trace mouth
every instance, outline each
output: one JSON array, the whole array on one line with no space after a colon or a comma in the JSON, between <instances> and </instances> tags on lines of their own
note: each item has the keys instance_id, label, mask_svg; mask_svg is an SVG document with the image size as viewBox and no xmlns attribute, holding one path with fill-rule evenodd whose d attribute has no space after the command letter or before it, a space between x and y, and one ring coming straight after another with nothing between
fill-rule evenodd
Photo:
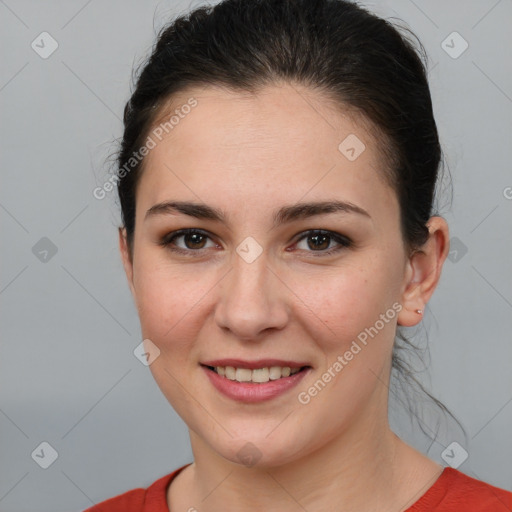
<instances>
[{"instance_id":1,"label":"mouth","mask_svg":"<svg viewBox=\"0 0 512 512\"><path fill-rule=\"evenodd\" d=\"M261 385L273 381L277 381L288 378L292 376L305 371L312 367L307 365L298 367L282 366L272 366L257 368L245 368L230 366L211 366L202 364L203 367L227 380L243 383Z\"/></svg>"}]
</instances>

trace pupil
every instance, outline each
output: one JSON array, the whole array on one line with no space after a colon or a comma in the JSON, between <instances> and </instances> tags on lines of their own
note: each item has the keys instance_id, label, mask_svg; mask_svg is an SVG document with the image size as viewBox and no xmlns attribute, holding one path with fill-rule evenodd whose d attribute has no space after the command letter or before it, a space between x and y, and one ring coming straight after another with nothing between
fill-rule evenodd
<instances>
[{"instance_id":1,"label":"pupil","mask_svg":"<svg viewBox=\"0 0 512 512\"><path fill-rule=\"evenodd\" d=\"M189 241L192 240L191 244L186 243L187 247L189 245L196 245L196 249L197 248L197 244L201 244L201 239L204 238L203 235L196 233L192 233L185 236L185 239ZM203 239L203 243L200 248L204 245L204 241Z\"/></svg>"},{"instance_id":2,"label":"pupil","mask_svg":"<svg viewBox=\"0 0 512 512\"><path fill-rule=\"evenodd\" d=\"M329 245L328 241L330 237L327 235L313 235L309 238L315 241L313 246L310 245L310 248L322 249L326 249ZM320 243L317 242L321 239L324 241ZM327 240L327 244L325 244L326 239Z\"/></svg>"}]
</instances>

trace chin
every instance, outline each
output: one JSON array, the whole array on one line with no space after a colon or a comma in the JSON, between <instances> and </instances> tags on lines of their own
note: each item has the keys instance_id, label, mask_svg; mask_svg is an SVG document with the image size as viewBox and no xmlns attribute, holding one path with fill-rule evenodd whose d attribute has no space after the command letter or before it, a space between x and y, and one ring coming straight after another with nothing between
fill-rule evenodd
<instances>
[{"instance_id":1,"label":"chin","mask_svg":"<svg viewBox=\"0 0 512 512\"><path fill-rule=\"evenodd\" d=\"M304 453L302 441L284 429L279 435L275 431L271 437L267 434L271 429L253 429L247 429L243 436L230 437L226 432L219 433L222 437L222 441L217 437L210 440L211 431L203 438L216 453L228 461L243 467L265 469L275 468L292 462L302 457ZM281 419L271 424L277 425Z\"/></svg>"}]
</instances>

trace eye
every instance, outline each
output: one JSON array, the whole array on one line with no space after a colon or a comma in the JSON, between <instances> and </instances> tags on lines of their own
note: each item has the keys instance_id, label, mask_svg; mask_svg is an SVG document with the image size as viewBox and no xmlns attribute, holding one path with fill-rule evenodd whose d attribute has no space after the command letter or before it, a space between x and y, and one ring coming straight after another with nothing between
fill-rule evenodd
<instances>
[{"instance_id":1,"label":"eye","mask_svg":"<svg viewBox=\"0 0 512 512\"><path fill-rule=\"evenodd\" d=\"M213 242L210 236L207 232L197 229L190 228L179 230L166 235L158 244L174 252L189 256L193 256L205 249L215 247L219 247L219 245ZM294 245L301 250L317 253L315 256L325 256L333 254L351 246L353 241L338 233L326 230L321 230L317 229L304 232ZM301 241L305 241L305 248L300 246ZM210 246L207 245L207 240L211 240ZM180 239L182 244L177 243Z\"/></svg>"},{"instance_id":2,"label":"eye","mask_svg":"<svg viewBox=\"0 0 512 512\"><path fill-rule=\"evenodd\" d=\"M306 251L320 253L316 256L324 256L333 254L351 246L352 245L352 241L346 237L338 233L325 230L310 230L310 231L303 233L295 245L298 246L304 239L305 241ZM336 245L332 246L333 241ZM299 248L303 251L304 247Z\"/></svg>"},{"instance_id":3,"label":"eye","mask_svg":"<svg viewBox=\"0 0 512 512\"><path fill-rule=\"evenodd\" d=\"M198 252L203 249L209 248L206 244L210 236L204 231L196 229L183 229L171 233L165 236L158 244L174 252L190 255L194 252ZM181 246L175 242L182 239L183 245ZM215 247L218 245L212 242L211 247Z\"/></svg>"}]
</instances>

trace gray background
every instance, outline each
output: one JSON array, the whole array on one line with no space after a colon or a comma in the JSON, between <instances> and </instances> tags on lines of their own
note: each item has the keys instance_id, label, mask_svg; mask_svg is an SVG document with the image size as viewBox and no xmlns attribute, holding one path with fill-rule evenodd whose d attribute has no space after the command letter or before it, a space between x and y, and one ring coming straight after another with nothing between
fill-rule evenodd
<instances>
[{"instance_id":1,"label":"gray background","mask_svg":"<svg viewBox=\"0 0 512 512\"><path fill-rule=\"evenodd\" d=\"M79 510L134 487L145 487L159 477L192 460L186 428L154 383L150 372L132 353L141 340L139 324L117 249L118 207L113 193L101 201L92 197L93 188L104 183L108 169L103 160L114 150L113 140L122 135L120 118L130 90L131 68L148 53L156 32L170 16L200 4L196 1L52 1L0 0L0 43L2 50L0 81L2 184L0 191L0 218L3 244L0 283L2 350L0 361L0 508L2 512ZM454 251L446 263L439 288L427 309L424 324L430 334L431 368L419 376L461 420L469 433L467 441L452 426L441 430L433 443L402 415L391 417L395 431L435 460L447 466L440 454L455 440L470 454L458 470L512 491L512 257L512 198L511 147L512 109L511 36L512 4L511 0L447 1L394 0L364 3L379 15L401 17L422 40L431 58L430 79L436 118L454 187L453 206L443 203L440 211L450 223ZM42 31L48 31L60 46L48 59L42 59L30 46ZM30 455L45 440L59 453L49 469L42 469ZM455 30L470 44L457 59L447 53L441 43ZM58 252L35 256L47 242L48 237ZM453 53L461 49L462 40L447 39Z\"/></svg>"}]
</instances>

